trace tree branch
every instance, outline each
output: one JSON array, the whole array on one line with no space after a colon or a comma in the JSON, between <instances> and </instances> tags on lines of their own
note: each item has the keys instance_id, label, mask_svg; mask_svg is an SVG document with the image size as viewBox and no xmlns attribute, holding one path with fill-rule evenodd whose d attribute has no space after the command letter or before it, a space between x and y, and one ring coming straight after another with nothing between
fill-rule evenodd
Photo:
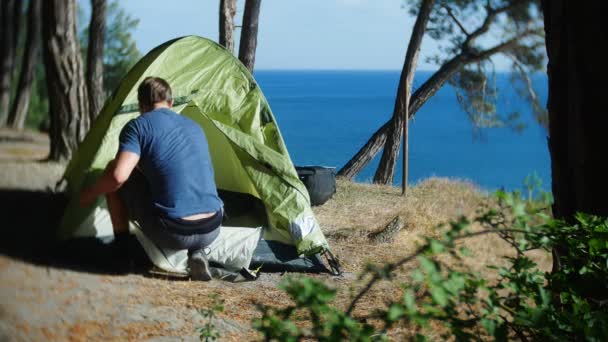
<instances>
[{"instance_id":1,"label":"tree branch","mask_svg":"<svg viewBox=\"0 0 608 342\"><path fill-rule=\"evenodd\" d=\"M460 21L454 14L452 8L445 4L442 4L442 8L444 8L449 16L451 17L456 24L460 29L465 36L470 36L470 33L466 30L464 26Z\"/></svg>"},{"instance_id":2,"label":"tree branch","mask_svg":"<svg viewBox=\"0 0 608 342\"><path fill-rule=\"evenodd\" d=\"M526 94L523 96L526 96L530 102L537 117L537 121L543 125L544 127L548 129L548 123L543 119L547 116L546 111L542 106L533 86L532 81L528 75L521 62L513 55L509 54L509 56L513 62L513 65L518 72L524 81L526 86Z\"/></svg>"},{"instance_id":3,"label":"tree branch","mask_svg":"<svg viewBox=\"0 0 608 342\"><path fill-rule=\"evenodd\" d=\"M425 252L430 248L430 244L428 243L418 248L414 253L413 253L393 263L388 264L386 268L388 274L393 272L405 264L410 262ZM487 229L479 231L467 233L453 238L453 242L468 238L490 234L502 233L506 232L535 234L533 232L517 229L502 229L498 230L494 229ZM382 279L382 276L377 273L375 273L362 290L358 293L350 304L346 311L346 315L350 315L360 300L378 281Z\"/></svg>"},{"instance_id":4,"label":"tree branch","mask_svg":"<svg viewBox=\"0 0 608 342\"><path fill-rule=\"evenodd\" d=\"M496 54L505 52L507 50L516 46L521 39L532 34L537 32L537 30L527 30L522 32L513 38L509 40L503 42L488 49L484 50L480 52L469 52L467 58L471 61L468 63L480 61L487 59Z\"/></svg>"},{"instance_id":5,"label":"tree branch","mask_svg":"<svg viewBox=\"0 0 608 342\"><path fill-rule=\"evenodd\" d=\"M463 51L456 55L446 62L427 80L411 95L409 105L409 118L413 117L426 101L430 98L461 68L468 64L484 60L490 58L493 54L502 53L516 46L519 40L529 35L538 33L537 29L531 29L523 31L513 38L502 43L480 52L468 51ZM338 176L351 179L365 167L371 160L384 146L391 127L392 117L390 118L371 137L345 165L338 172Z\"/></svg>"},{"instance_id":6,"label":"tree branch","mask_svg":"<svg viewBox=\"0 0 608 342\"><path fill-rule=\"evenodd\" d=\"M515 8L525 3L525 0L517 0L506 6L494 9L491 6L489 0L486 7L487 15L480 27L467 36L467 37L461 46L463 52L471 49L471 44L478 38L482 35L489 31L491 25L496 17L500 14L506 12Z\"/></svg>"}]
</instances>

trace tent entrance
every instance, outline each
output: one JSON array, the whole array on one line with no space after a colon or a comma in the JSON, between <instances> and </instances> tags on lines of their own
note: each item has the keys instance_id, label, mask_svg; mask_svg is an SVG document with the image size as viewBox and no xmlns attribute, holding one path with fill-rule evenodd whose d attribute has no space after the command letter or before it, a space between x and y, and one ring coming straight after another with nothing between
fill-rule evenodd
<instances>
[{"instance_id":1,"label":"tent entrance","mask_svg":"<svg viewBox=\"0 0 608 342\"><path fill-rule=\"evenodd\" d=\"M268 221L265 208L261 200L251 195L232 191L218 189L218 194L224 203L224 207L225 217L223 223L224 226L233 227L268 227Z\"/></svg>"}]
</instances>

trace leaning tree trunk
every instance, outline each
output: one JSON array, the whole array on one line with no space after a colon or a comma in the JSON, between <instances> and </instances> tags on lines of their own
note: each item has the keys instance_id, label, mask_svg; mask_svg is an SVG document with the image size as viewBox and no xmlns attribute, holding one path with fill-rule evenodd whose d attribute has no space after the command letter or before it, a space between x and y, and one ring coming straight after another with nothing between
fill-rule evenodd
<instances>
[{"instance_id":1,"label":"leaning tree trunk","mask_svg":"<svg viewBox=\"0 0 608 342\"><path fill-rule=\"evenodd\" d=\"M49 159L56 161L64 161L70 159L78 144L83 138L89 127L89 118L87 94L77 34L76 17L76 5L75 0L44 0L43 5L43 49L50 114L50 131L51 147Z\"/></svg>"},{"instance_id":2,"label":"leaning tree trunk","mask_svg":"<svg viewBox=\"0 0 608 342\"><path fill-rule=\"evenodd\" d=\"M419 88L414 93L410 98L409 107L409 118L413 117L422 105L430 98L462 67L467 64L467 60L460 55L454 58L445 64L436 72ZM338 172L338 176L348 179L354 178L373 158L380 150L384 146L391 123L391 119L380 127L365 144Z\"/></svg>"},{"instance_id":3,"label":"leaning tree trunk","mask_svg":"<svg viewBox=\"0 0 608 342\"><path fill-rule=\"evenodd\" d=\"M41 0L30 0L28 12L27 33L20 76L17 89L16 94L10 114L9 119L9 125L13 128L20 130L24 128L30 102L32 87L36 66L36 62L38 58L41 23L40 11L41 11Z\"/></svg>"},{"instance_id":4,"label":"leaning tree trunk","mask_svg":"<svg viewBox=\"0 0 608 342\"><path fill-rule=\"evenodd\" d=\"M225 47L229 51L233 54L234 52L234 18L236 14L236 0L220 0L219 19L219 44Z\"/></svg>"},{"instance_id":5,"label":"leaning tree trunk","mask_svg":"<svg viewBox=\"0 0 608 342\"><path fill-rule=\"evenodd\" d=\"M1 42L0 59L0 127L3 127L7 122L9 111L11 92L11 84L14 67L14 60L17 42L16 39L18 35L15 31L18 27L19 17L15 15L21 4L20 0L2 0L1 9L1 21L0 26L2 38Z\"/></svg>"},{"instance_id":6,"label":"leaning tree trunk","mask_svg":"<svg viewBox=\"0 0 608 342\"><path fill-rule=\"evenodd\" d=\"M248 68L250 72L253 72L255 61L255 57L257 45L258 24L261 2L261 0L246 0L245 5L245 10L243 16L243 22L241 32L239 51L239 58L244 65Z\"/></svg>"},{"instance_id":7,"label":"leaning tree trunk","mask_svg":"<svg viewBox=\"0 0 608 342\"><path fill-rule=\"evenodd\" d=\"M91 0L92 9L89 30L89 37L87 57L87 63L86 78L87 90L89 97L89 116L92 123L102 108L105 99L105 95L103 81L103 57L104 39L106 27L106 18L107 4L106 0Z\"/></svg>"},{"instance_id":8,"label":"leaning tree trunk","mask_svg":"<svg viewBox=\"0 0 608 342\"><path fill-rule=\"evenodd\" d=\"M435 0L424 0L421 5L411 36L408 46L399 84L392 118L380 163L374 177L374 183L388 184L393 182L394 174L397 161L404 124L409 100L411 87L415 73L417 63L421 44L426 28ZM407 168L407 165L403 164L404 172ZM408 157L404 155L404 162ZM403 184L405 191L406 184Z\"/></svg>"},{"instance_id":9,"label":"leaning tree trunk","mask_svg":"<svg viewBox=\"0 0 608 342\"><path fill-rule=\"evenodd\" d=\"M488 59L492 56L515 47L521 37L516 37L512 39L496 45L488 49L476 53L466 52L462 52L445 63L419 88L414 93L410 98L409 111L409 118L413 117L422 105L436 93L455 73L468 64L477 62ZM347 179L351 179L365 167L369 162L378 152L382 146L390 127L391 121L389 120L377 130L361 149L347 162L343 168L339 170L338 175Z\"/></svg>"},{"instance_id":10,"label":"leaning tree trunk","mask_svg":"<svg viewBox=\"0 0 608 342\"><path fill-rule=\"evenodd\" d=\"M467 38L462 42L460 48L461 52L442 65L410 98L408 118L413 117L418 109L444 85L455 73L468 64L486 60L494 55L508 51L518 47L520 40L537 33L535 29L525 29L512 38L485 50L481 50L473 45L474 41L489 31L493 22L500 14L525 4L519 1L515 1L504 7L492 10L488 8L486 17L476 29L467 34ZM379 128L359 151L339 171L337 175L350 179L360 172L378 152L382 145L386 144L387 134L391 129L392 119ZM394 152L395 158L398 151L398 145ZM397 141L400 137L395 134Z\"/></svg>"},{"instance_id":11,"label":"leaning tree trunk","mask_svg":"<svg viewBox=\"0 0 608 342\"><path fill-rule=\"evenodd\" d=\"M585 5L563 0L544 0L542 4L545 17L546 44L548 56L549 96L548 104L549 122L549 148L551 156L552 178L552 188L554 199L553 212L556 217L571 220L576 212L584 212L608 217L608 166L606 159L608 148L605 138L608 127L608 112L606 105L606 90L596 85L605 83L608 75L603 54L598 54L597 47L608 45L608 30L603 22L603 14L607 8L603 2L591 2Z\"/></svg>"}]
</instances>

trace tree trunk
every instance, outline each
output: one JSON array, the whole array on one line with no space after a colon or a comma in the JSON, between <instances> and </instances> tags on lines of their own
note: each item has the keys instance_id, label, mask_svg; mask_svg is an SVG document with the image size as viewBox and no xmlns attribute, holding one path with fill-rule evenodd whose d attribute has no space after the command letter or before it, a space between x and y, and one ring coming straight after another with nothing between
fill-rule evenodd
<instances>
[{"instance_id":1,"label":"tree trunk","mask_svg":"<svg viewBox=\"0 0 608 342\"><path fill-rule=\"evenodd\" d=\"M400 147L401 138L403 130L407 102L409 102L410 91L414 76L418 59L421 44L435 0L424 0L421 5L411 36L408 46L399 84L392 118L380 163L374 177L374 183L388 184L393 182L395 168Z\"/></svg>"},{"instance_id":2,"label":"tree trunk","mask_svg":"<svg viewBox=\"0 0 608 342\"><path fill-rule=\"evenodd\" d=\"M606 159L608 148L605 137L608 126L608 114L605 89L596 85L603 84L608 77L608 71L605 66L604 54L598 53L597 47L608 45L608 30L603 22L603 14L607 10L605 2L596 1L583 5L569 1L559 0L544 0L542 4L544 14L547 52L549 59L548 65L549 87L548 109L549 117L549 146L552 168L553 213L555 217L572 221L575 212L583 212L608 217L608 166Z\"/></svg>"},{"instance_id":3,"label":"tree trunk","mask_svg":"<svg viewBox=\"0 0 608 342\"><path fill-rule=\"evenodd\" d=\"M389 121L379 128L359 151L338 171L337 176L345 178L350 180L354 178L374 157L383 146L386 140L388 129L391 121Z\"/></svg>"},{"instance_id":4,"label":"tree trunk","mask_svg":"<svg viewBox=\"0 0 608 342\"><path fill-rule=\"evenodd\" d=\"M14 45L13 54L13 59L15 58L16 48L19 42L22 13L23 6L24 0L14 0L15 2L13 13L13 41Z\"/></svg>"},{"instance_id":5,"label":"tree trunk","mask_svg":"<svg viewBox=\"0 0 608 342\"><path fill-rule=\"evenodd\" d=\"M488 58L494 55L509 49L516 45L521 37L516 37L483 51L473 54L469 52L463 52L455 56L450 60L442 65L423 85L414 92L410 99L409 112L409 118L412 118L420 107L429 99L460 69L470 63L474 63ZM387 136L391 121L389 120L377 130L361 149L339 171L337 175L349 179L351 179L362 170L377 153L382 148Z\"/></svg>"},{"instance_id":6,"label":"tree trunk","mask_svg":"<svg viewBox=\"0 0 608 342\"><path fill-rule=\"evenodd\" d=\"M245 5L245 10L243 16L243 22L241 32L239 51L239 60L253 73L257 43L258 24L261 2L261 0L246 0Z\"/></svg>"},{"instance_id":7,"label":"tree trunk","mask_svg":"<svg viewBox=\"0 0 608 342\"><path fill-rule=\"evenodd\" d=\"M89 127L89 118L87 94L82 63L77 35L76 16L76 5L75 0L44 0L43 5L43 52L50 113L50 131L51 147L49 159L56 161L65 161L70 159L78 144L83 138Z\"/></svg>"},{"instance_id":8,"label":"tree trunk","mask_svg":"<svg viewBox=\"0 0 608 342\"><path fill-rule=\"evenodd\" d=\"M419 88L414 93L411 97L409 107L409 118L413 117L422 105L438 91L460 68L466 65L467 61L460 54L445 64L436 72ZM351 179L363 169L380 150L384 146L390 126L392 120L389 120L380 127L365 144L338 172L338 176Z\"/></svg>"},{"instance_id":9,"label":"tree trunk","mask_svg":"<svg viewBox=\"0 0 608 342\"><path fill-rule=\"evenodd\" d=\"M409 115L410 85L406 90L406 100L403 124L403 140L402 163L402 196L406 196L407 191L408 177L409 166L408 162L409 152Z\"/></svg>"},{"instance_id":10,"label":"tree trunk","mask_svg":"<svg viewBox=\"0 0 608 342\"><path fill-rule=\"evenodd\" d=\"M220 6L219 13L220 11L219 24L219 44L225 47L232 54L234 54L234 18L236 14L236 0L220 0Z\"/></svg>"},{"instance_id":11,"label":"tree trunk","mask_svg":"<svg viewBox=\"0 0 608 342\"><path fill-rule=\"evenodd\" d=\"M9 125L13 128L20 130L24 128L26 117L27 117L35 71L39 48L41 21L40 13L41 9L41 5L40 0L30 0L28 12L28 19L27 26L28 28L20 76L17 89L16 94L10 114L9 121Z\"/></svg>"},{"instance_id":12,"label":"tree trunk","mask_svg":"<svg viewBox=\"0 0 608 342\"><path fill-rule=\"evenodd\" d=\"M608 30L603 22L603 14L608 10L606 2L595 1L582 4L563 0L542 0L544 16L548 59L549 95L548 103L549 125L549 138L548 143L551 156L553 203L553 216L573 223L575 213L580 212L608 217L608 165L605 160L608 150L605 137L608 126L608 112L605 101L606 93L603 85L608 75L605 65L604 54L598 52L597 47L608 45ZM583 276L573 273L567 282L583 289L582 296L596 300L606 300L605 286L601 284L589 284ZM553 272L560 271L562 260L567 259L569 252L566 246L556 246L553 250ZM554 296L558 297L560 289L556 288ZM578 269L579 265L570 265Z\"/></svg>"},{"instance_id":13,"label":"tree trunk","mask_svg":"<svg viewBox=\"0 0 608 342\"><path fill-rule=\"evenodd\" d=\"M106 20L107 4L106 0L91 0L92 10L89 28L89 37L87 57L86 81L89 98L89 116L92 123L102 108L105 100L105 95L103 83L103 53L106 25Z\"/></svg>"},{"instance_id":14,"label":"tree trunk","mask_svg":"<svg viewBox=\"0 0 608 342\"><path fill-rule=\"evenodd\" d=\"M16 18L14 13L18 5L16 0L3 0L1 6L1 21L0 25L2 38L1 44L2 48L0 52L0 128L6 124L8 118L11 93L11 83L14 67L14 57L16 46L16 32L14 32L16 26L15 22L19 22L18 17Z\"/></svg>"},{"instance_id":15,"label":"tree trunk","mask_svg":"<svg viewBox=\"0 0 608 342\"><path fill-rule=\"evenodd\" d=\"M493 21L501 14L521 4L519 1L511 4L488 12L486 17L478 28L470 33L461 46L461 52L442 65L410 98L411 102L408 107L409 111L408 118L413 117L419 108L443 86L455 73L468 64L486 60L496 54L504 52L517 47L519 42L530 35L537 34L537 30L533 28L520 32L513 38L485 50L479 50L470 46L473 42L489 30ZM393 116L391 119L379 128L359 151L345 165L338 173L339 176L351 179L364 168L377 153L383 145L387 144L387 132L392 132L391 127ZM386 177L380 174L374 177L381 181ZM393 139L400 140L399 136L395 134ZM397 155L398 145L393 153ZM389 158L383 158L386 162Z\"/></svg>"}]
</instances>

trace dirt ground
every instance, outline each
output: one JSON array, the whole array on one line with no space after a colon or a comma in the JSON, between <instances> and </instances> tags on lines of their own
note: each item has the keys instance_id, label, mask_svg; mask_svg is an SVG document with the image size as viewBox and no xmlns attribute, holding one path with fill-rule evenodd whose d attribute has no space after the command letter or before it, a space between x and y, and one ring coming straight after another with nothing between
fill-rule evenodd
<instances>
[{"instance_id":1,"label":"dirt ground","mask_svg":"<svg viewBox=\"0 0 608 342\"><path fill-rule=\"evenodd\" d=\"M155 341L198 340L197 330L206 322L197 310L209 306L215 293L225 301L225 309L214 322L222 341L256 340L260 338L251 327L251 320L258 315L255 303L285 305L288 297L277 288L277 283L291 274L266 273L254 282L236 284L220 281L200 282L151 276L144 257L129 246L106 245L92 240L78 246L56 245L53 241L53 231L62 213L66 198L53 192L54 185L61 176L64 165L37 161L48 153L48 140L42 135L30 132L24 134L0 130L0 204L3 213L2 238L0 242L0 341L29 341L150 340ZM339 256L346 272L345 276L314 275L338 289L337 306L345 306L351 299L351 289L361 285L356 276L366 264L387 262L412 252L423 235L437 234L437 224L462 215L471 215L488 197L469 183L442 179L432 179L412 187L406 200L399 195L400 189L339 181L337 192L330 201L314 210L334 252ZM486 237L470 242L475 254L470 266L482 270L486 264L498 262L506 249L496 238ZM403 219L404 227L391 243L374 243L367 238L367 233L381 228L397 215ZM366 311L399 294L399 285L382 283L360 303L360 310ZM402 332L397 329L391 337L397 340ZM540 257L547 266L551 261L545 256ZM406 271L397 279L406 279Z\"/></svg>"}]
</instances>

